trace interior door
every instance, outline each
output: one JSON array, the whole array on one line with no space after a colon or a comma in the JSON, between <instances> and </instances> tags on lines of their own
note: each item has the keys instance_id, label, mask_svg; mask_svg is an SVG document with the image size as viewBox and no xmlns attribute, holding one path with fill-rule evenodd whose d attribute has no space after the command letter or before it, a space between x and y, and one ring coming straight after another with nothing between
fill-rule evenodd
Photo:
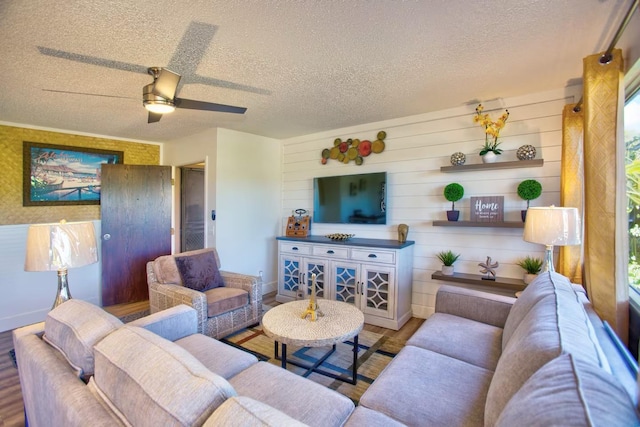
<instances>
[{"instance_id":1,"label":"interior door","mask_svg":"<svg viewBox=\"0 0 640 427\"><path fill-rule=\"evenodd\" d=\"M181 220L180 224L181 234L181 252L204 248L205 220L204 222L204 185L205 181L204 176L204 169L200 168L181 167Z\"/></svg>"},{"instance_id":2,"label":"interior door","mask_svg":"<svg viewBox=\"0 0 640 427\"><path fill-rule=\"evenodd\" d=\"M167 166L154 166L115 164L104 164L102 168L101 184L102 260L102 306L148 300L148 289L146 277L146 263L159 256L171 253L171 168Z\"/></svg>"}]
</instances>

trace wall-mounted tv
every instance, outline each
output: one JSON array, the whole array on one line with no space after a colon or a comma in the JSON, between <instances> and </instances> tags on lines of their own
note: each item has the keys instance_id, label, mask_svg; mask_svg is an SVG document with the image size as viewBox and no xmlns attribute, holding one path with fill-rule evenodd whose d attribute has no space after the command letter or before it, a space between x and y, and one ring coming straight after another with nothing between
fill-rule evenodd
<instances>
[{"instance_id":1,"label":"wall-mounted tv","mask_svg":"<svg viewBox=\"0 0 640 427\"><path fill-rule=\"evenodd\" d=\"M314 200L313 223L353 224L386 224L386 172L314 178Z\"/></svg>"}]
</instances>

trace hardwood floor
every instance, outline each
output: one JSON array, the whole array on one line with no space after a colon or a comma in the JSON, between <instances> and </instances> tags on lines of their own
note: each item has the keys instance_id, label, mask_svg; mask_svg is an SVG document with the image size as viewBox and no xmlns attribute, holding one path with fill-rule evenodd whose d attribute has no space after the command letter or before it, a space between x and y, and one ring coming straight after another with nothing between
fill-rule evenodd
<instances>
[{"instance_id":1,"label":"hardwood floor","mask_svg":"<svg viewBox=\"0 0 640 427\"><path fill-rule=\"evenodd\" d=\"M12 331L0 332L0 427L21 427L25 425L21 390L18 373L9 355L9 351L13 348ZM395 331L375 326L365 324L365 330L381 333L401 340L406 341L425 320L412 317L399 331ZM138 312L149 308L148 301L129 304L122 304L105 308L105 310L119 317ZM268 305L279 305L275 300L275 295L268 294L263 297L263 304Z\"/></svg>"},{"instance_id":2,"label":"hardwood floor","mask_svg":"<svg viewBox=\"0 0 640 427\"><path fill-rule=\"evenodd\" d=\"M12 331L0 332L0 426L4 427L25 426L24 420L22 396L17 369L14 367L12 359L9 355L9 351L13 348Z\"/></svg>"}]
</instances>

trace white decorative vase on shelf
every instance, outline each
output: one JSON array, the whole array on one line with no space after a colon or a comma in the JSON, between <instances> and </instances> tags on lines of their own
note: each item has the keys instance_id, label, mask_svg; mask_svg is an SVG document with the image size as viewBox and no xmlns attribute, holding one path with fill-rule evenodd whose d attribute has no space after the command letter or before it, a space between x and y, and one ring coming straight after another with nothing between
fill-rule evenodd
<instances>
[{"instance_id":1,"label":"white decorative vase on shelf","mask_svg":"<svg viewBox=\"0 0 640 427\"><path fill-rule=\"evenodd\" d=\"M530 284L537 276L537 274L533 274L525 273L523 277L523 280L526 285Z\"/></svg>"},{"instance_id":2,"label":"white decorative vase on shelf","mask_svg":"<svg viewBox=\"0 0 640 427\"><path fill-rule=\"evenodd\" d=\"M483 163L494 163L497 159L498 155L497 155L492 151L488 151L487 153L481 156L482 158Z\"/></svg>"},{"instance_id":3,"label":"white decorative vase on shelf","mask_svg":"<svg viewBox=\"0 0 640 427\"><path fill-rule=\"evenodd\" d=\"M443 275L452 276L454 275L454 265L448 266L443 265L441 271Z\"/></svg>"}]
</instances>

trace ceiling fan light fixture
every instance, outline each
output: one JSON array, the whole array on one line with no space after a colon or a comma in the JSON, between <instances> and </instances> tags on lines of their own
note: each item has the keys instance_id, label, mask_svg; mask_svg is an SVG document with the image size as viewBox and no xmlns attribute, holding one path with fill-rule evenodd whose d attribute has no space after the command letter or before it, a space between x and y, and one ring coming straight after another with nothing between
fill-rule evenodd
<instances>
[{"instance_id":1,"label":"ceiling fan light fixture","mask_svg":"<svg viewBox=\"0 0 640 427\"><path fill-rule=\"evenodd\" d=\"M149 111L153 113L159 114L163 114L170 113L174 111L176 107L173 100L164 98L164 97L156 95L152 93L153 87L153 83L144 87L143 92L143 104L145 108Z\"/></svg>"},{"instance_id":2,"label":"ceiling fan light fixture","mask_svg":"<svg viewBox=\"0 0 640 427\"><path fill-rule=\"evenodd\" d=\"M175 105L171 101L164 100L160 101L144 101L143 103L145 108L149 111L153 113L160 114L172 113L175 109Z\"/></svg>"}]
</instances>

